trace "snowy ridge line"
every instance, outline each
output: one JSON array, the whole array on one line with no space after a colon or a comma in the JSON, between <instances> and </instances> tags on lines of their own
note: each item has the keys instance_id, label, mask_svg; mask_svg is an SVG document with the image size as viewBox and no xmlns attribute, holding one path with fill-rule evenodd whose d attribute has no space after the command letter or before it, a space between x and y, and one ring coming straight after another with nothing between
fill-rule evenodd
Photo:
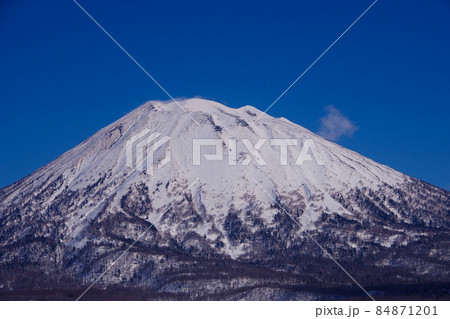
<instances>
[{"instance_id":1,"label":"snowy ridge line","mask_svg":"<svg viewBox=\"0 0 450 319\"><path fill-rule=\"evenodd\" d=\"M377 299L379 282L392 286L431 282L437 278L448 278L448 247L450 235L448 228L449 192L410 177L329 141L287 120L265 116L253 128L248 124L261 112L249 106L233 109L215 102L201 99L185 99L178 102L204 125L196 126L173 101L150 101L97 132L86 140L37 171L0 191L0 245L3 253L0 265L9 279L4 286L7 291L23 284L21 266L36 272L46 268L48 275L37 276L35 283L39 289L67 289L81 294L149 225L154 220L155 231L149 231L114 265L82 299L97 298L91 291L99 288L142 289L147 299L167 298L167 291L175 298L226 298L254 299L261 298L290 299L319 298L307 291L309 283L318 289L349 289L352 296L365 298L345 273L307 237L277 205L282 206L320 244L333 252L333 258L344 265L349 274L357 273L358 281ZM126 164L126 142L144 130L170 137L166 150L170 148L171 160L151 175ZM205 160L204 155L214 154L214 149L202 148L200 165L193 165L193 139L213 139L224 154L228 154L231 138L237 138L237 165L230 166L227 155L223 160ZM311 159L300 166L294 164L304 139L312 139L327 165L321 166ZM239 141L245 139L255 145L260 139L267 139L259 152L269 165L260 165L253 159L242 165L250 153ZM269 139L296 139L298 146L289 146L286 165L280 165L280 147L271 145ZM234 288L251 289L248 287L262 287L243 294L233 295ZM166 157L162 147L154 156L156 165ZM188 192L183 191L197 178L201 181ZM101 295L110 296L115 290L102 290ZM172 202L184 192L184 201ZM71 286L63 286L70 279ZM172 208L166 212L168 202Z\"/></svg>"}]
</instances>

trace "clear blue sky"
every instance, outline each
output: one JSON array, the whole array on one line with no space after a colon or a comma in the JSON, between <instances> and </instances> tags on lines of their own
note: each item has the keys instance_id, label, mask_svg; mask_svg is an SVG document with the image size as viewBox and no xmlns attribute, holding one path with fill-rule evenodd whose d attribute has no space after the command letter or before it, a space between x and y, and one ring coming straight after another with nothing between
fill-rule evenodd
<instances>
[{"instance_id":1,"label":"clear blue sky","mask_svg":"<svg viewBox=\"0 0 450 319\"><path fill-rule=\"evenodd\" d=\"M325 115L325 106L332 104L359 127L352 137L343 137L339 143L368 157L408 174L444 188L450 188L450 2L446 0L380 0L268 113L277 117L283 116L315 132L319 130L319 119ZM233 108L249 104L264 110L369 4L372 0L257 1L115 1L78 0L174 97L202 97L222 102ZM0 187L10 184L44 165L147 100L168 98L71 0L38 1L2 0L0 4L0 102L2 119L0 129Z\"/></svg>"}]
</instances>

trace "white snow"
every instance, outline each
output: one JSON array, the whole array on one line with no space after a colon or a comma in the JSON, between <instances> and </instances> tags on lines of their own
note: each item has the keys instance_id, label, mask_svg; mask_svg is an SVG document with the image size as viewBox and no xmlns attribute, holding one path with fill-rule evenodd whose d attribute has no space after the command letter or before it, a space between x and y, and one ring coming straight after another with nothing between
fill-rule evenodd
<instances>
[{"instance_id":1,"label":"white snow","mask_svg":"<svg viewBox=\"0 0 450 319\"><path fill-rule=\"evenodd\" d=\"M203 206L220 227L231 205L238 210L248 209L248 200L242 198L245 193L255 195L255 205L265 209L261 216L269 225L272 221L274 212L269 207L274 204L273 197L294 190L300 190L308 203L316 194L327 194L331 191L341 191L362 183L377 189L381 182L396 185L404 181L404 175L398 172L329 141L285 119L277 119L264 114L255 125L251 125L262 112L250 106L233 109L216 102L200 99L179 100L185 112L174 102L151 101L146 103L117 121L104 128L79 145L29 176L24 183L30 188L40 184L48 184L61 174L64 182L60 190L66 187L74 191L83 189L103 178L107 196L117 195L113 203L120 210L119 198L127 192L129 187L139 182L145 183L151 192L155 191L157 183L161 183L160 190L152 194L152 206L156 209L149 217L156 221L157 214L185 190L181 188L173 189L170 185L166 191L165 185L168 181L180 183L186 187L199 179L192 191L196 208ZM126 142L144 129L170 136L170 140L155 157L155 161L161 161L166 147L170 147L171 159L168 165L154 171L154 175L145 174L126 166ZM223 161L208 161L203 157L199 166L193 165L192 143L194 138L211 139L222 139ZM73 239L79 238L81 246L83 239L78 237L87 223L101 208L101 202L91 206L87 205L69 218L68 226ZM325 162L323 167L313 161L307 161L301 166L294 165L304 138L313 140ZM267 139L260 152L268 165L258 165L253 157L247 166L241 165L249 153L242 143L242 139L248 139L254 146L259 139ZM269 144L271 138L280 138L298 139L299 145L288 148L288 166L280 165L279 148ZM310 230L322 212L307 205L307 209L300 221ZM327 195L316 206L328 207L330 211L345 213L341 206ZM228 161L230 144L229 139L237 139L237 165L231 167ZM228 242L226 249L232 256L238 256L244 251L242 246L233 247ZM26 189L20 188L3 201L4 206L18 197ZM213 224L207 223L196 230L201 235L213 239L207 229ZM200 127L192 120L190 115L198 122ZM396 238L382 244L388 245ZM47 180L51 173L53 178Z\"/></svg>"}]
</instances>

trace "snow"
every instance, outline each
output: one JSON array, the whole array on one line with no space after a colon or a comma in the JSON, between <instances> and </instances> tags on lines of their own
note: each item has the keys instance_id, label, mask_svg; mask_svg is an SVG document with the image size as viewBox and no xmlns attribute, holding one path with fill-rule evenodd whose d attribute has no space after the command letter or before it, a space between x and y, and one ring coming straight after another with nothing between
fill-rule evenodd
<instances>
[{"instance_id":1,"label":"snow","mask_svg":"<svg viewBox=\"0 0 450 319\"><path fill-rule=\"evenodd\" d=\"M178 100L185 111L172 101L150 101L98 132L82 143L26 178L24 185L30 184L29 189L34 189L37 184L48 184L55 178L61 175L63 179L62 191L65 187L73 191L86 189L102 177L106 196L115 196L113 205L120 211L119 198L127 192L129 187L140 182L144 182L152 193L161 182L161 190L152 195L152 205L155 210L150 216L151 220L156 220L159 212L163 211L184 189L180 187L173 189L164 187L168 181L174 181L186 188L199 178L197 184L191 190L197 210L204 205L205 211L219 228L231 205L238 210L248 210L248 200L243 198L244 193L255 195L253 206L262 208L261 218L268 224L272 223L274 211L270 208L278 194L300 189L307 203L307 208L300 221L309 230L314 229L314 223L323 212L313 208L308 204L315 194L325 194L323 199L317 203L317 207L328 207L331 212L346 213L340 205L327 194L333 191L343 191L360 183L377 189L381 182L396 186L404 181L405 176L398 172L329 141L286 119L278 119L263 114L255 124L251 125L262 112L251 106L233 109L219 103L202 99ZM171 161L163 167L155 170L152 176L126 166L126 143L131 137L146 129L172 138L155 156L155 161L160 161L165 154L166 147L170 147ZM68 227L75 245L79 248L85 241L81 235L89 220L95 217L103 204L91 205L94 199L68 219ZM194 138L211 139L221 139L224 158L220 161L208 161L202 156L201 165L193 165L192 143ZM307 161L301 166L294 165L304 139L312 139L325 162L323 167L313 161ZM254 146L260 138L267 140L259 151L268 165L258 165L254 157L250 156L251 160L248 165L242 165L245 158L250 154L243 144L242 139L248 139ZM286 138L299 140L298 145L288 147L288 165L280 165L279 148L269 144L271 138ZM237 165L229 166L230 139L237 139ZM226 241L225 250L234 258L239 256L245 251L244 247L232 245ZM10 193L2 205L18 200L21 192L27 192L23 187ZM195 231L213 240L216 236L207 232L213 223L205 223ZM391 238L382 245L390 245L396 238ZM202 125L197 125L190 116ZM167 226L156 224L163 229ZM56 191L52 198L60 194Z\"/></svg>"}]
</instances>

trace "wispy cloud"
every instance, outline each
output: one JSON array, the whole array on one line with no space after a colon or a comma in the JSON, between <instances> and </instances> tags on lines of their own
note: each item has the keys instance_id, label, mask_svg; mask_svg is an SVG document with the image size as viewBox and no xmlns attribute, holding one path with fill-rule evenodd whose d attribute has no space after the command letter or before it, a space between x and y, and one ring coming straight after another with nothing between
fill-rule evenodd
<instances>
[{"instance_id":1,"label":"wispy cloud","mask_svg":"<svg viewBox=\"0 0 450 319\"><path fill-rule=\"evenodd\" d=\"M341 113L341 111L336 108L332 105L328 105L330 106L325 107L326 115L320 119L320 128L318 134L327 139L334 141L338 140L340 137L345 136L351 137L358 128L349 118Z\"/></svg>"}]
</instances>

